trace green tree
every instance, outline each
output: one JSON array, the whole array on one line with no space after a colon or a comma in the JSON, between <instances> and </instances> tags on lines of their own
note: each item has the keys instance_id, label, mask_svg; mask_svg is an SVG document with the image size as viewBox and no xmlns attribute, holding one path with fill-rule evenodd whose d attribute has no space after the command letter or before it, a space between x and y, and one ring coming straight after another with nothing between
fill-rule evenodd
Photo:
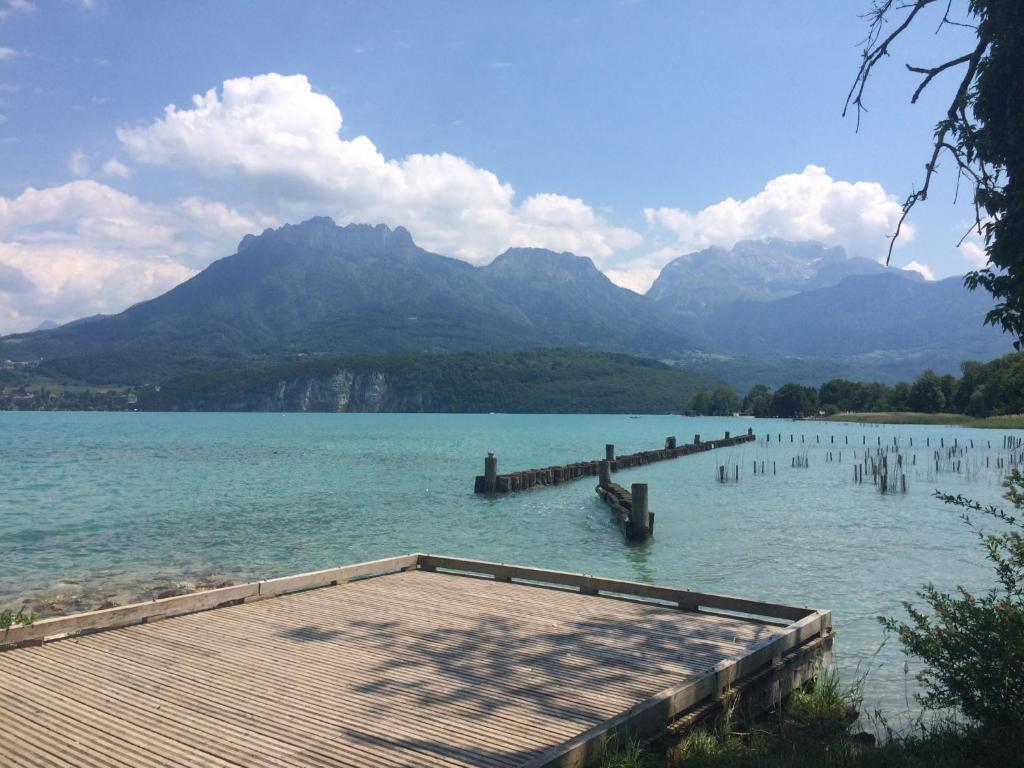
<instances>
[{"instance_id":1,"label":"green tree","mask_svg":"<svg viewBox=\"0 0 1024 768\"><path fill-rule=\"evenodd\" d=\"M958 388L958 383L956 378L949 374L945 374L940 379L940 384L944 399L943 409L946 411L953 411L954 404Z\"/></svg>"},{"instance_id":2,"label":"green tree","mask_svg":"<svg viewBox=\"0 0 1024 768\"><path fill-rule=\"evenodd\" d=\"M910 385L905 382L900 382L893 386L889 402L889 410L896 411L905 411L910 409L911 389Z\"/></svg>"},{"instance_id":3,"label":"green tree","mask_svg":"<svg viewBox=\"0 0 1024 768\"><path fill-rule=\"evenodd\" d=\"M971 394L964 411L968 415L974 417L985 417L989 415L989 409L986 400L984 386L977 386Z\"/></svg>"},{"instance_id":4,"label":"green tree","mask_svg":"<svg viewBox=\"0 0 1024 768\"><path fill-rule=\"evenodd\" d=\"M766 417L770 415L772 394L770 388L764 384L755 384L748 392L744 398L742 405L743 412L752 414L754 416L760 418Z\"/></svg>"},{"instance_id":5,"label":"green tree","mask_svg":"<svg viewBox=\"0 0 1024 768\"><path fill-rule=\"evenodd\" d=\"M925 413L936 413L941 411L945 405L945 400L941 380L932 370L928 369L918 376L910 390L909 405L912 410Z\"/></svg>"},{"instance_id":6,"label":"green tree","mask_svg":"<svg viewBox=\"0 0 1024 768\"><path fill-rule=\"evenodd\" d=\"M708 415L708 406L709 396L708 392L702 390L694 394L689 401L688 406L688 410L698 415Z\"/></svg>"},{"instance_id":7,"label":"green tree","mask_svg":"<svg viewBox=\"0 0 1024 768\"><path fill-rule=\"evenodd\" d=\"M1017 350L1024 339L1024 110L1024 3L1019 0L968 0L966 20L951 19L949 0L876 0L867 15L870 25L859 71L848 95L844 116L851 107L856 109L858 126L865 107L865 89L874 67L890 55L899 37L932 10L935 18L920 24L933 24L937 19L939 31L951 26L972 28L975 34L964 54L930 66L906 65L922 78L910 99L913 104L933 81L944 81L946 72L959 74L946 110L937 124L922 184L905 198L901 219L890 243L890 253L904 221L916 203L926 200L941 157L949 157L959 177L973 187L976 232L984 238L988 267L967 274L964 282L973 290L980 286L989 291L998 301L985 320L1013 334Z\"/></svg>"},{"instance_id":8,"label":"green tree","mask_svg":"<svg viewBox=\"0 0 1024 768\"><path fill-rule=\"evenodd\" d=\"M772 397L770 415L782 418L793 418L813 414L817 409L817 393L815 389L792 383L788 383L779 388Z\"/></svg>"},{"instance_id":9,"label":"green tree","mask_svg":"<svg viewBox=\"0 0 1024 768\"><path fill-rule=\"evenodd\" d=\"M732 388L726 387L719 387L712 391L709 397L708 404L708 415L721 416L727 416L739 412L741 408L741 402L739 396Z\"/></svg>"}]
</instances>

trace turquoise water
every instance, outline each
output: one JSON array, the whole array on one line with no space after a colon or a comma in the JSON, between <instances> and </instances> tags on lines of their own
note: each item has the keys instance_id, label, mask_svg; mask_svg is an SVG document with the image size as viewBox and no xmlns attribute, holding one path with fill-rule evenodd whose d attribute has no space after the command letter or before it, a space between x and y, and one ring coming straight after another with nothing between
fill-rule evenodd
<instances>
[{"instance_id":1,"label":"turquoise water","mask_svg":"<svg viewBox=\"0 0 1024 768\"><path fill-rule=\"evenodd\" d=\"M869 704L896 713L908 711L909 688L901 654L893 641L877 653L883 637L876 615L901 615L901 604L921 584L988 586L989 572L971 534L953 512L931 497L933 489L964 493L985 503L1002 501L996 457L1003 456L1002 433L947 427L878 426L738 419L692 419L675 416L264 414L0 413L0 608L21 598L104 590L121 601L143 594L156 582L270 577L415 551L428 551L668 584L831 609L837 629L837 660L848 679L870 667ZM656 519L656 536L646 544L628 545L593 491L593 479L497 498L476 497L471 491L487 450L497 453L500 472L599 457L609 441L622 453L661 446L667 434L684 441L746 431L752 425L759 441L618 473L619 483L647 482ZM909 487L907 494L881 495L871 483L853 484L853 451L890 444L895 436L904 448ZM976 446L961 458L961 473L934 469L933 451L940 441ZM741 465L740 483L716 483L716 465ZM753 461L777 464L777 474L752 475ZM792 457L807 452L809 469L790 468Z\"/></svg>"}]
</instances>

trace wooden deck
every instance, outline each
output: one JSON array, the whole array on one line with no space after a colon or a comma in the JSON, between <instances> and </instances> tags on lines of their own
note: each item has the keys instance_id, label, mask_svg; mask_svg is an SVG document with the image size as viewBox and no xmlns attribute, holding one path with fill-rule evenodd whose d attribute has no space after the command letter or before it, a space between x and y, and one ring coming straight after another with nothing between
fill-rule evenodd
<instances>
[{"instance_id":1,"label":"wooden deck","mask_svg":"<svg viewBox=\"0 0 1024 768\"><path fill-rule=\"evenodd\" d=\"M622 728L647 736L743 677L782 670L786 658L806 644L831 637L829 613L565 573L423 555L410 556L40 622L0 636L7 649L0 654L0 763L13 766L323 766L541 766L590 764L608 735Z\"/></svg>"}]
</instances>

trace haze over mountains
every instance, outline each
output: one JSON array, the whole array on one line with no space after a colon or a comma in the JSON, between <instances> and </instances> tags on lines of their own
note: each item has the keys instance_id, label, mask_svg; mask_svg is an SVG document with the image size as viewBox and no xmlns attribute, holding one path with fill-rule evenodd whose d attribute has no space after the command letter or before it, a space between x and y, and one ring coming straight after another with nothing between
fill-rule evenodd
<instances>
[{"instance_id":1,"label":"haze over mountains","mask_svg":"<svg viewBox=\"0 0 1024 768\"><path fill-rule=\"evenodd\" d=\"M910 378L926 366L953 371L962 359L988 359L1010 351L1010 340L981 322L992 301L986 293L969 293L958 278L926 283L917 273L887 268L868 260L847 258L842 249L776 240L738 243L730 252L716 247L669 262L645 296L614 285L588 258L541 249L513 248L481 267L419 249L406 229L364 225L339 226L323 217L242 238L238 251L161 296L114 315L87 318L55 329L0 337L0 359L41 360L40 372L95 383L148 383L195 371L265 361L340 354L428 351L505 351L548 346L620 352L678 362L743 386L753 371L772 384L798 371L816 380L858 371L864 378Z\"/></svg>"}]
</instances>

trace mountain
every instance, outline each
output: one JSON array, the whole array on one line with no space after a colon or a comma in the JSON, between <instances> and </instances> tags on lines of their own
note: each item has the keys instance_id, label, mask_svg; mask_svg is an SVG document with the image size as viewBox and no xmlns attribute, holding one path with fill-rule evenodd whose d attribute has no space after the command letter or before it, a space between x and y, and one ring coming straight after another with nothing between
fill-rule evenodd
<instances>
[{"instance_id":1,"label":"mountain","mask_svg":"<svg viewBox=\"0 0 1024 768\"><path fill-rule=\"evenodd\" d=\"M665 266L647 293L647 297L664 310L688 318L701 317L709 308L742 300L767 301L791 296L804 290L835 285L847 276L881 274L888 270L874 261L860 258L849 258L841 247L828 247L816 242L790 242L773 238L762 241L740 241L731 249L712 247L676 258Z\"/></svg>"},{"instance_id":2,"label":"mountain","mask_svg":"<svg viewBox=\"0 0 1024 768\"><path fill-rule=\"evenodd\" d=\"M707 339L711 347L739 355L771 354L837 357L885 352L969 350L986 359L1006 353L1007 340L1001 332L980 322L993 302L987 293L966 291L959 277L933 282L909 279L899 271L879 275L848 277L835 285L768 302L744 301L716 308L709 314Z\"/></svg>"},{"instance_id":3,"label":"mountain","mask_svg":"<svg viewBox=\"0 0 1024 768\"><path fill-rule=\"evenodd\" d=\"M536 249L511 249L484 268L419 249L406 229L364 225L337 226L327 217L243 237L236 254L219 260L169 292L112 316L99 316L49 331L0 338L0 358L43 358L42 372L93 382L137 383L254 360L276 360L299 356L416 351L507 350L551 346L567 346L649 354L689 344L683 334L669 327L652 327L654 313L640 295L614 285L586 258Z\"/></svg>"},{"instance_id":4,"label":"mountain","mask_svg":"<svg viewBox=\"0 0 1024 768\"><path fill-rule=\"evenodd\" d=\"M421 249L406 229L354 224L342 227L323 217L243 237L236 251L165 294L114 315L95 315L53 329L0 337L0 360L14 361L9 378L31 363L35 376L75 382L132 385L169 381L185 374L339 356L476 351L494 353L545 348L615 352L668 361L742 387L757 376L770 385L793 379L815 384L837 375L890 382L913 377L925 367L952 373L963 359L989 359L1009 351L1011 340L982 322L993 301L985 292L969 293L957 279L926 283L918 273L888 268L817 243L742 242L729 250L711 248L672 260L644 296L615 285L588 258L536 248L511 248L483 267Z\"/></svg>"},{"instance_id":5,"label":"mountain","mask_svg":"<svg viewBox=\"0 0 1024 768\"><path fill-rule=\"evenodd\" d=\"M984 317L994 302L985 291L969 292L958 277L930 283L917 272L885 267L867 259L847 258L842 248L827 248L818 243L743 242L730 251L714 248L677 258L667 265L646 296L678 327L686 327L701 341L703 352L689 352L676 359L680 364L723 380L743 391L756 382L778 385L789 381L817 385L833 376L890 383L910 379L929 366L941 373L957 373L959 363L966 359L988 360L1011 351L1011 340L998 329L984 325Z\"/></svg>"}]
</instances>

